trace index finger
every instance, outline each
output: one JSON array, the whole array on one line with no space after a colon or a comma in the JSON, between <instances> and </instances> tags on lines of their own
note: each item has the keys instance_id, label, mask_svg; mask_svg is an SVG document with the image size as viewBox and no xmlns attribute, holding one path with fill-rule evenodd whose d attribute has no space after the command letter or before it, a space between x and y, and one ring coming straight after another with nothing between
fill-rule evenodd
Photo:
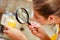
<instances>
[{"instance_id":1,"label":"index finger","mask_svg":"<svg viewBox=\"0 0 60 40\"><path fill-rule=\"evenodd\" d=\"M3 29L6 30L10 29L10 27L6 25L2 25L4 26Z\"/></svg>"}]
</instances>

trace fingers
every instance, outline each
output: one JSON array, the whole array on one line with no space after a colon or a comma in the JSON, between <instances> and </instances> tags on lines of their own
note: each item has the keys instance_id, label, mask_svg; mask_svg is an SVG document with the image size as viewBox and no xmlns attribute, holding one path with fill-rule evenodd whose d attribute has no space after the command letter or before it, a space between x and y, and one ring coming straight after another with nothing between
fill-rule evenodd
<instances>
[{"instance_id":1,"label":"fingers","mask_svg":"<svg viewBox=\"0 0 60 40\"><path fill-rule=\"evenodd\" d=\"M38 37L41 38L43 37L43 34L38 32L39 31L32 31L33 34Z\"/></svg>"},{"instance_id":2,"label":"fingers","mask_svg":"<svg viewBox=\"0 0 60 40\"><path fill-rule=\"evenodd\" d=\"M29 28L31 31L35 30L35 31L39 28L34 27L30 25L29 24Z\"/></svg>"},{"instance_id":3,"label":"fingers","mask_svg":"<svg viewBox=\"0 0 60 40\"><path fill-rule=\"evenodd\" d=\"M40 27L39 23L33 22L29 22L32 24L27 26L30 28L34 28L35 27L36 28Z\"/></svg>"},{"instance_id":4,"label":"fingers","mask_svg":"<svg viewBox=\"0 0 60 40\"><path fill-rule=\"evenodd\" d=\"M11 29L9 27L4 25L0 24L1 28L1 32L4 33L3 31L6 30Z\"/></svg>"},{"instance_id":5,"label":"fingers","mask_svg":"<svg viewBox=\"0 0 60 40\"><path fill-rule=\"evenodd\" d=\"M30 28L29 28L34 35L37 36L38 36L38 32L36 28L31 28L31 25L30 27L29 25Z\"/></svg>"},{"instance_id":6,"label":"fingers","mask_svg":"<svg viewBox=\"0 0 60 40\"><path fill-rule=\"evenodd\" d=\"M34 27L33 29L32 26L29 26L29 28L33 34L38 34L38 29Z\"/></svg>"},{"instance_id":7,"label":"fingers","mask_svg":"<svg viewBox=\"0 0 60 40\"><path fill-rule=\"evenodd\" d=\"M36 31L32 31L33 34L37 35L39 33Z\"/></svg>"},{"instance_id":8,"label":"fingers","mask_svg":"<svg viewBox=\"0 0 60 40\"><path fill-rule=\"evenodd\" d=\"M31 22L31 25L35 27L39 27L40 26L39 23L35 22Z\"/></svg>"},{"instance_id":9,"label":"fingers","mask_svg":"<svg viewBox=\"0 0 60 40\"><path fill-rule=\"evenodd\" d=\"M10 27L6 25L3 27L6 29L10 29Z\"/></svg>"},{"instance_id":10,"label":"fingers","mask_svg":"<svg viewBox=\"0 0 60 40\"><path fill-rule=\"evenodd\" d=\"M45 33L44 30L40 27L33 27L33 29L31 25L29 25L29 28L33 34L43 33L41 34Z\"/></svg>"},{"instance_id":11,"label":"fingers","mask_svg":"<svg viewBox=\"0 0 60 40\"><path fill-rule=\"evenodd\" d=\"M30 30L31 29L34 27L30 25L28 25Z\"/></svg>"},{"instance_id":12,"label":"fingers","mask_svg":"<svg viewBox=\"0 0 60 40\"><path fill-rule=\"evenodd\" d=\"M33 22L31 22L31 25L28 25L30 30L32 31L36 31L40 33L43 31L44 31L42 27L40 27L39 23Z\"/></svg>"},{"instance_id":13,"label":"fingers","mask_svg":"<svg viewBox=\"0 0 60 40\"><path fill-rule=\"evenodd\" d=\"M3 33L7 35L9 34L9 31L8 30L4 30Z\"/></svg>"},{"instance_id":14,"label":"fingers","mask_svg":"<svg viewBox=\"0 0 60 40\"><path fill-rule=\"evenodd\" d=\"M4 28L3 33L7 35L9 35L9 30L12 29L8 26L4 26Z\"/></svg>"}]
</instances>

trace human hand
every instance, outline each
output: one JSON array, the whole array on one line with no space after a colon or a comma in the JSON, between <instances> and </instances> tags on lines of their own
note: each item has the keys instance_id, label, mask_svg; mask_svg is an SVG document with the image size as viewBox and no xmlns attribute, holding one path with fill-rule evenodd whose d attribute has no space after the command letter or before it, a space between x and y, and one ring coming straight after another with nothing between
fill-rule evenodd
<instances>
[{"instance_id":1,"label":"human hand","mask_svg":"<svg viewBox=\"0 0 60 40\"><path fill-rule=\"evenodd\" d=\"M28 25L29 28L34 35L38 37L42 40L50 40L49 36L44 32L43 28L39 27L40 26L39 23L31 22L31 25Z\"/></svg>"},{"instance_id":2,"label":"human hand","mask_svg":"<svg viewBox=\"0 0 60 40\"><path fill-rule=\"evenodd\" d=\"M12 39L10 40L27 40L26 36L19 30L17 29L6 26L5 25L4 32L3 30L4 34L5 34L10 38Z\"/></svg>"}]
</instances>

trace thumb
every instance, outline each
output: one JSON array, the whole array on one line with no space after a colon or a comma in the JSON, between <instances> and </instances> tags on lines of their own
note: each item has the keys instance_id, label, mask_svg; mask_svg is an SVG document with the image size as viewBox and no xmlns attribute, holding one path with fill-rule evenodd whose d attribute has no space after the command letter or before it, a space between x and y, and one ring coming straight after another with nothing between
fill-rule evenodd
<instances>
[{"instance_id":1,"label":"thumb","mask_svg":"<svg viewBox=\"0 0 60 40\"><path fill-rule=\"evenodd\" d=\"M4 25L4 26L4 30L12 29L8 26L6 25Z\"/></svg>"},{"instance_id":2,"label":"thumb","mask_svg":"<svg viewBox=\"0 0 60 40\"><path fill-rule=\"evenodd\" d=\"M9 31L8 30L4 30L3 33L7 35L9 34Z\"/></svg>"},{"instance_id":3,"label":"thumb","mask_svg":"<svg viewBox=\"0 0 60 40\"><path fill-rule=\"evenodd\" d=\"M31 22L31 25L34 27L39 27L41 25L37 22Z\"/></svg>"}]
</instances>

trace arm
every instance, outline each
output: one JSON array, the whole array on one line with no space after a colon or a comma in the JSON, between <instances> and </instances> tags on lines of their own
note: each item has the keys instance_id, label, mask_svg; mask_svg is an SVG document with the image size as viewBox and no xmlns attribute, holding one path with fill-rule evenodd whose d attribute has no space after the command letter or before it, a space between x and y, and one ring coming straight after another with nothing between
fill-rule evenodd
<instances>
[{"instance_id":1,"label":"arm","mask_svg":"<svg viewBox=\"0 0 60 40\"><path fill-rule=\"evenodd\" d=\"M10 40L27 40L26 36L19 30L14 28L6 27L5 26L4 33L5 34L10 38L12 39Z\"/></svg>"}]
</instances>

